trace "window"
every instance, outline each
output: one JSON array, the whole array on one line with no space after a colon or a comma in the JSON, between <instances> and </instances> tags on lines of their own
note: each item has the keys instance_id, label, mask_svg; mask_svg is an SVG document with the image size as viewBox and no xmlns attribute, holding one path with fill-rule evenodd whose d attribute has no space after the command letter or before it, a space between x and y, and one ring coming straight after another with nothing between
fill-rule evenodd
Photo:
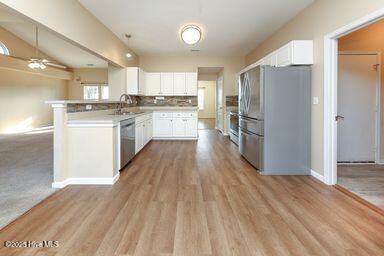
<instances>
[{"instance_id":1,"label":"window","mask_svg":"<svg viewBox=\"0 0 384 256\"><path fill-rule=\"evenodd\" d=\"M9 51L5 44L4 45L1 41L0 43L0 54L5 55L9 55Z\"/></svg>"},{"instance_id":2,"label":"window","mask_svg":"<svg viewBox=\"0 0 384 256\"><path fill-rule=\"evenodd\" d=\"M199 110L203 110L204 108L204 100L205 92L205 88L198 88L198 106Z\"/></svg>"},{"instance_id":3,"label":"window","mask_svg":"<svg viewBox=\"0 0 384 256\"><path fill-rule=\"evenodd\" d=\"M109 98L109 87L106 85L88 85L84 86L84 99L87 100L108 100Z\"/></svg>"}]
</instances>

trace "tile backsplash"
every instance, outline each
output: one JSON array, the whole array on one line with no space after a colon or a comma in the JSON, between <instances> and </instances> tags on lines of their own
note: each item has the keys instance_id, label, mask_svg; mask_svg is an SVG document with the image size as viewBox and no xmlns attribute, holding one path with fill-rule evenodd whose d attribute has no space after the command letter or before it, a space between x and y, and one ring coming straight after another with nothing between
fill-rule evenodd
<instances>
[{"instance_id":1,"label":"tile backsplash","mask_svg":"<svg viewBox=\"0 0 384 256\"><path fill-rule=\"evenodd\" d=\"M227 107L231 107L234 106L232 107L238 106L238 95L234 95L236 96L226 96L226 105Z\"/></svg>"},{"instance_id":2,"label":"tile backsplash","mask_svg":"<svg viewBox=\"0 0 384 256\"><path fill-rule=\"evenodd\" d=\"M166 96L162 97L146 96L141 96L139 97L138 98L138 106L197 106L198 102L197 101L197 97L195 96ZM163 99L158 99L160 98L165 98Z\"/></svg>"},{"instance_id":3,"label":"tile backsplash","mask_svg":"<svg viewBox=\"0 0 384 256\"><path fill-rule=\"evenodd\" d=\"M133 100L133 104L129 104L125 103L123 105L124 108L128 107L143 106L197 106L197 96L167 96L161 97L162 99L157 99L153 96L131 96L132 100ZM94 111L114 109L118 108L119 103L67 103L67 113L86 112L90 111ZM87 104L93 107L90 109L86 109Z\"/></svg>"}]
</instances>

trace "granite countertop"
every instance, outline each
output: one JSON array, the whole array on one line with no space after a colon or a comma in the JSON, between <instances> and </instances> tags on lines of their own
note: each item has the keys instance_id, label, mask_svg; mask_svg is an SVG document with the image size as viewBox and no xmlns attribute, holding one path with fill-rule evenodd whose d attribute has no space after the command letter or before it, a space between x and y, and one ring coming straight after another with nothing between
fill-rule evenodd
<instances>
[{"instance_id":1,"label":"granite countertop","mask_svg":"<svg viewBox=\"0 0 384 256\"><path fill-rule=\"evenodd\" d=\"M197 111L199 107L181 107L175 106L177 107L171 106L168 107L164 106L161 107L157 106L146 106L144 107L142 106L133 112L142 112L137 114L125 115L114 115L111 111L94 114L91 114L83 116L73 116L68 118L67 124L75 126L76 125L91 125L107 127L112 127L118 125L121 121L133 118L151 113L154 111L181 111L192 110Z\"/></svg>"}]
</instances>

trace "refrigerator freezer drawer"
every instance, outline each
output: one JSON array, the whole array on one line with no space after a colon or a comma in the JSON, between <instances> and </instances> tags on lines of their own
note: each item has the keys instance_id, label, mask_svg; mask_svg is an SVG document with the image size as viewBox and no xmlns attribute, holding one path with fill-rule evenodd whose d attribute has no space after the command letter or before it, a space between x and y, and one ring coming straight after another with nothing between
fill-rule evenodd
<instances>
[{"instance_id":1,"label":"refrigerator freezer drawer","mask_svg":"<svg viewBox=\"0 0 384 256\"><path fill-rule=\"evenodd\" d=\"M239 119L239 127L240 127L244 130L249 131L252 133L263 136L264 134L264 124L263 120L259 120L250 118L244 116L240 116Z\"/></svg>"},{"instance_id":2,"label":"refrigerator freezer drawer","mask_svg":"<svg viewBox=\"0 0 384 256\"><path fill-rule=\"evenodd\" d=\"M264 170L263 169L263 142L264 138L261 136L254 134L242 129L240 129L239 132L239 150L241 155L250 163L256 168L260 171Z\"/></svg>"}]
</instances>

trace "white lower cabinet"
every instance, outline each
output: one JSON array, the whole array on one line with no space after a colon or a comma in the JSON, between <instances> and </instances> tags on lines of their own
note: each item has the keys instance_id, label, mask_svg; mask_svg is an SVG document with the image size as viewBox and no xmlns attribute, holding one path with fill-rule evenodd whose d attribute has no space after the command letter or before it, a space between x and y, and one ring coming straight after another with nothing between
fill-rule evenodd
<instances>
[{"instance_id":1,"label":"white lower cabinet","mask_svg":"<svg viewBox=\"0 0 384 256\"><path fill-rule=\"evenodd\" d=\"M163 138L172 137L172 118L157 118L155 117L154 119L153 134L155 138Z\"/></svg>"},{"instance_id":2,"label":"white lower cabinet","mask_svg":"<svg viewBox=\"0 0 384 256\"><path fill-rule=\"evenodd\" d=\"M181 139L183 138L194 139L198 137L197 122L197 111L191 112L178 111L176 112L155 112L153 122L154 122L153 131L153 137L161 139L166 138L172 139L173 138L177 138Z\"/></svg>"},{"instance_id":3,"label":"white lower cabinet","mask_svg":"<svg viewBox=\"0 0 384 256\"><path fill-rule=\"evenodd\" d=\"M136 116L135 123L135 154L136 154L152 139L153 131L153 125L152 114L147 114L149 115L145 115L137 117Z\"/></svg>"}]
</instances>

